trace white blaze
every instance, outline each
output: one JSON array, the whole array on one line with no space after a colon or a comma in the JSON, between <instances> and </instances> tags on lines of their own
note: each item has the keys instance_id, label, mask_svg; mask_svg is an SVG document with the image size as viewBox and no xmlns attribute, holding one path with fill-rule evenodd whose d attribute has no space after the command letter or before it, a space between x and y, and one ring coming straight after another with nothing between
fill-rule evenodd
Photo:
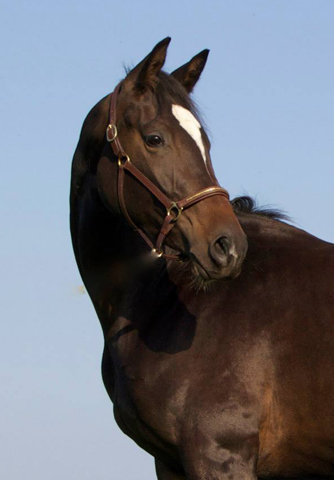
<instances>
[{"instance_id":1,"label":"white blaze","mask_svg":"<svg viewBox=\"0 0 334 480\"><path fill-rule=\"evenodd\" d=\"M172 107L172 112L180 124L194 140L202 154L205 163L206 165L206 154L205 149L202 138L201 131L201 125L191 112L185 108L179 105L174 104Z\"/></svg>"}]
</instances>

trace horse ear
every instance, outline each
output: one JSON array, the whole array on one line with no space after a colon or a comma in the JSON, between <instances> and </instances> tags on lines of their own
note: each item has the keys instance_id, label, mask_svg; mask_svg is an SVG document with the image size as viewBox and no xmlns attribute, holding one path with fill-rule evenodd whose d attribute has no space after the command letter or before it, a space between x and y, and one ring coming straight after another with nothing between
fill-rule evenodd
<instances>
[{"instance_id":1,"label":"horse ear","mask_svg":"<svg viewBox=\"0 0 334 480\"><path fill-rule=\"evenodd\" d=\"M168 45L169 45L171 38L167 37L156 45L148 56L143 59L128 75L125 80L125 83L130 84L138 91L142 92L147 89L154 90L158 82L158 75L165 62Z\"/></svg>"},{"instance_id":2,"label":"horse ear","mask_svg":"<svg viewBox=\"0 0 334 480\"><path fill-rule=\"evenodd\" d=\"M171 73L184 87L188 93L192 92L192 91L200 76L205 66L208 56L210 50L206 49L201 52L195 56L187 63Z\"/></svg>"}]
</instances>

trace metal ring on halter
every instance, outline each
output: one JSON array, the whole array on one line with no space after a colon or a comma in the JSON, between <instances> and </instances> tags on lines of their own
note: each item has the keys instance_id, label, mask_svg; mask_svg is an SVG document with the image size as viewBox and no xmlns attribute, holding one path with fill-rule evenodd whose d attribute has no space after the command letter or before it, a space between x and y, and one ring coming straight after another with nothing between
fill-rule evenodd
<instances>
[{"instance_id":1,"label":"metal ring on halter","mask_svg":"<svg viewBox=\"0 0 334 480\"><path fill-rule=\"evenodd\" d=\"M163 255L163 252L162 251L158 252L157 249L154 248L150 251L159 258Z\"/></svg>"},{"instance_id":2,"label":"metal ring on halter","mask_svg":"<svg viewBox=\"0 0 334 480\"><path fill-rule=\"evenodd\" d=\"M112 124L107 125L106 134L107 141L112 142L114 141L118 134L116 125ZM113 136L109 137L109 133L111 130L112 135Z\"/></svg>"},{"instance_id":3,"label":"metal ring on halter","mask_svg":"<svg viewBox=\"0 0 334 480\"><path fill-rule=\"evenodd\" d=\"M171 206L167 208L167 215L171 215L171 212L176 210L176 212L175 217L170 221L172 222L176 222L180 216L183 210L183 208L178 206L176 202L172 202Z\"/></svg>"},{"instance_id":4,"label":"metal ring on halter","mask_svg":"<svg viewBox=\"0 0 334 480\"><path fill-rule=\"evenodd\" d=\"M124 154L118 158L118 165L119 167L123 167L126 163L130 163L131 162L130 157L126 154Z\"/></svg>"}]
</instances>

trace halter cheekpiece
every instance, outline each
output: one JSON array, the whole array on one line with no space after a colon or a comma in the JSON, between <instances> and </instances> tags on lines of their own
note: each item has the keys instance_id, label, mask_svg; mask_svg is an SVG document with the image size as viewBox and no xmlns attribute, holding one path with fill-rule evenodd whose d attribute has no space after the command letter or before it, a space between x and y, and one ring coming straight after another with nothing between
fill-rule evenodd
<instances>
[{"instance_id":1,"label":"halter cheekpiece","mask_svg":"<svg viewBox=\"0 0 334 480\"><path fill-rule=\"evenodd\" d=\"M184 210L197 203L205 199L215 195L222 195L229 200L229 195L226 190L218 186L212 186L201 190L196 193L178 201L172 201L154 184L140 170L135 167L130 158L125 152L119 139L116 123L116 109L117 99L121 84L120 82L116 87L111 96L109 123L106 130L106 137L111 146L114 153L118 159L118 179L117 184L119 205L123 215L131 227L141 235L152 251L159 257L163 256L169 259L181 260L179 255L167 255L162 250L162 246L168 234L174 226ZM166 209L166 215L164 219L155 243L154 245L142 229L138 228L131 218L126 207L124 195L124 186L125 172L129 173L133 176L153 194Z\"/></svg>"}]
</instances>

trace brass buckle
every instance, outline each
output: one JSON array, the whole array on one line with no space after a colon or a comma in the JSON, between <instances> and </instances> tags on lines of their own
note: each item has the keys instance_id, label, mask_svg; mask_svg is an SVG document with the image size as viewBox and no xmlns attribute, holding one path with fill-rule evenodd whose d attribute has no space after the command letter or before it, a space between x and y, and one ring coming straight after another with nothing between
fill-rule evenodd
<instances>
[{"instance_id":1,"label":"brass buckle","mask_svg":"<svg viewBox=\"0 0 334 480\"><path fill-rule=\"evenodd\" d=\"M107 141L111 143L114 141L118 134L116 125L112 124L107 125L106 134ZM109 134L111 131L111 136L109 136Z\"/></svg>"},{"instance_id":2,"label":"brass buckle","mask_svg":"<svg viewBox=\"0 0 334 480\"><path fill-rule=\"evenodd\" d=\"M171 215L171 212L174 211L175 217L170 221L172 222L176 222L180 216L183 210L183 208L178 206L176 202L172 202L171 206L167 208L167 215ZM176 210L176 214L175 212Z\"/></svg>"},{"instance_id":3,"label":"brass buckle","mask_svg":"<svg viewBox=\"0 0 334 480\"><path fill-rule=\"evenodd\" d=\"M158 250L154 248L150 251L158 258L160 258L163 254L163 252L162 251L158 252L160 251L156 251Z\"/></svg>"},{"instance_id":4,"label":"brass buckle","mask_svg":"<svg viewBox=\"0 0 334 480\"><path fill-rule=\"evenodd\" d=\"M118 157L118 165L119 167L123 167L126 163L130 163L131 162L130 157L126 154L121 155L123 156Z\"/></svg>"}]
</instances>

